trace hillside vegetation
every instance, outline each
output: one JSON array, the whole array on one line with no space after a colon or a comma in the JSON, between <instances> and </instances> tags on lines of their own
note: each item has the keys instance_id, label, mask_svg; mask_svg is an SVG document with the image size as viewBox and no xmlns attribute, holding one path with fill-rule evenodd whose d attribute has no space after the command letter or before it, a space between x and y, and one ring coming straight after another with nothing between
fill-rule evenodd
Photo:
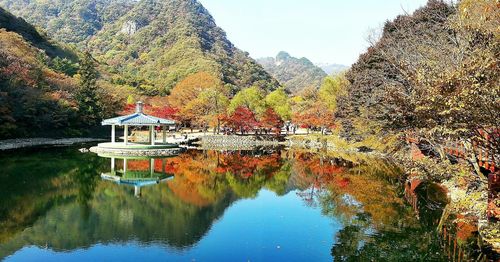
<instances>
[{"instance_id":1,"label":"hillside vegetation","mask_svg":"<svg viewBox=\"0 0 500 262\"><path fill-rule=\"evenodd\" d=\"M81 134L90 124L86 122L84 117L85 113L77 99L81 91L80 86L82 69L79 65L79 54L56 43L41 34L31 25L0 8L0 138L5 138L37 136L71 136ZM94 100L106 99L108 103L103 105L99 114L108 115L113 114L113 98L106 92L96 89Z\"/></svg>"},{"instance_id":2,"label":"hillside vegetation","mask_svg":"<svg viewBox=\"0 0 500 262\"><path fill-rule=\"evenodd\" d=\"M49 35L60 41L87 48L97 60L106 65L109 71L118 75L113 79L114 83L134 87L140 94L151 95L166 95L176 84L189 75L203 71L209 73L230 85L233 92L252 85L256 85L266 90L275 90L279 84L266 71L244 52L236 48L227 38L223 30L219 28L207 10L197 0L144 0L140 1L126 0L77 0L39 1L31 0L23 1L1 0L1 4L17 15L25 17L30 22L45 29Z\"/></svg>"}]
</instances>

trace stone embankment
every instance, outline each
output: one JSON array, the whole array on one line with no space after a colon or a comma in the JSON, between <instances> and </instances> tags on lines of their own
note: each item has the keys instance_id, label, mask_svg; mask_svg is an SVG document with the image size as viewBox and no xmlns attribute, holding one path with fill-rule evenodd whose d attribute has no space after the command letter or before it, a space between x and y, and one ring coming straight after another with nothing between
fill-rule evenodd
<instances>
[{"instance_id":1,"label":"stone embankment","mask_svg":"<svg viewBox=\"0 0 500 262\"><path fill-rule=\"evenodd\" d=\"M101 155L123 156L134 157L165 157L178 155L180 153L185 149L181 148L171 148L149 149L126 149L108 148L104 148L96 146L97 147L90 147L89 151Z\"/></svg>"},{"instance_id":2,"label":"stone embankment","mask_svg":"<svg viewBox=\"0 0 500 262\"><path fill-rule=\"evenodd\" d=\"M201 138L198 144L205 148L249 148L257 146L277 146L282 144L276 139L274 140L271 138L264 140L258 139L257 137L253 136L226 135L209 135L201 137Z\"/></svg>"},{"instance_id":3,"label":"stone embankment","mask_svg":"<svg viewBox=\"0 0 500 262\"><path fill-rule=\"evenodd\" d=\"M95 142L104 141L104 139L90 138L65 138L61 139L45 138L28 138L24 139L16 139L4 140L0 141L0 151L32 147L47 146L65 146L77 144Z\"/></svg>"}]
</instances>

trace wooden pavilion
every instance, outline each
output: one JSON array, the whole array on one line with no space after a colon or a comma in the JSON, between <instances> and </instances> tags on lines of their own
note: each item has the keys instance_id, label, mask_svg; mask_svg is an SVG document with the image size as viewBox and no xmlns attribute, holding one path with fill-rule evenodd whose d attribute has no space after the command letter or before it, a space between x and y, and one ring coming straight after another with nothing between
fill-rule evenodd
<instances>
[{"instance_id":1,"label":"wooden pavilion","mask_svg":"<svg viewBox=\"0 0 500 262\"><path fill-rule=\"evenodd\" d=\"M175 125L175 121L170 119L164 119L148 115L143 112L143 103L137 101L135 113L128 115L103 120L102 125L111 125L111 143L104 143L103 146L114 147L146 149L149 148L157 148L166 145L172 146L167 143L167 128ZM149 126L148 144L133 142L135 143L129 142L129 128L133 126L137 127L142 126ZM123 143L116 142L116 126L124 127L124 134ZM156 144L155 127L162 127L162 143ZM148 146L150 147L143 147Z\"/></svg>"}]
</instances>

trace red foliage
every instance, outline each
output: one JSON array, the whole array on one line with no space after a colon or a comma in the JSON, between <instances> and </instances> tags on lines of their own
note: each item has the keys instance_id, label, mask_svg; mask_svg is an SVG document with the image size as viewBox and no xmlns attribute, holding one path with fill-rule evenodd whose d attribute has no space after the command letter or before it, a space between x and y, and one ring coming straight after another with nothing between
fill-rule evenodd
<instances>
[{"instance_id":1,"label":"red foliage","mask_svg":"<svg viewBox=\"0 0 500 262\"><path fill-rule=\"evenodd\" d=\"M342 178L337 181L337 185L341 188L344 188L349 185L350 181L349 178Z\"/></svg>"},{"instance_id":2,"label":"red foliage","mask_svg":"<svg viewBox=\"0 0 500 262\"><path fill-rule=\"evenodd\" d=\"M146 114L162 118L176 120L178 119L178 114L179 110L175 108L168 106L155 107L148 104L144 104L143 107L143 112ZM122 111L121 110L120 115L126 115L131 114L135 112L136 106L135 104L126 104Z\"/></svg>"},{"instance_id":3,"label":"red foliage","mask_svg":"<svg viewBox=\"0 0 500 262\"><path fill-rule=\"evenodd\" d=\"M246 107L241 106L237 108L236 108L235 112L229 116L225 117L224 121L226 125L232 128L236 131L237 130L244 131L248 131L252 129L257 126L258 126L258 123L253 112L249 109Z\"/></svg>"},{"instance_id":4,"label":"red foliage","mask_svg":"<svg viewBox=\"0 0 500 262\"><path fill-rule=\"evenodd\" d=\"M272 108L268 108L264 113L261 119L260 123L261 127L268 129L272 129L277 133L279 133L284 122L281 118Z\"/></svg>"},{"instance_id":5,"label":"red foliage","mask_svg":"<svg viewBox=\"0 0 500 262\"><path fill-rule=\"evenodd\" d=\"M134 104L126 104L123 109L119 114L121 115L125 115L132 114L134 113L136 109L136 105ZM148 105L149 104L144 104L143 107L143 112L146 114L151 114L152 110L152 106Z\"/></svg>"},{"instance_id":6,"label":"red foliage","mask_svg":"<svg viewBox=\"0 0 500 262\"><path fill-rule=\"evenodd\" d=\"M168 106L164 106L162 107L153 107L151 114L151 115L162 118L169 119L177 120L179 110L176 108L175 108Z\"/></svg>"}]
</instances>

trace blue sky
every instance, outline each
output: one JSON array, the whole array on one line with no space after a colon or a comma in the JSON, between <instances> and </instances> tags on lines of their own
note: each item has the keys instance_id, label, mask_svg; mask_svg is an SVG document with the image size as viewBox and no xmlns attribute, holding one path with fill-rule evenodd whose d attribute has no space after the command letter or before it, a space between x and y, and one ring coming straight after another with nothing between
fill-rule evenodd
<instances>
[{"instance_id":1,"label":"blue sky","mask_svg":"<svg viewBox=\"0 0 500 262\"><path fill-rule=\"evenodd\" d=\"M368 45L366 39L370 30L380 28L386 20L390 20L405 12L412 12L419 7L424 5L428 0L199 0L213 16L220 27L226 31L229 39L239 48L250 53L252 57L256 58L268 56L274 56L280 51L286 51L297 57L306 57L316 63L337 63L349 65L355 62L360 54L364 52Z\"/></svg>"}]
</instances>

